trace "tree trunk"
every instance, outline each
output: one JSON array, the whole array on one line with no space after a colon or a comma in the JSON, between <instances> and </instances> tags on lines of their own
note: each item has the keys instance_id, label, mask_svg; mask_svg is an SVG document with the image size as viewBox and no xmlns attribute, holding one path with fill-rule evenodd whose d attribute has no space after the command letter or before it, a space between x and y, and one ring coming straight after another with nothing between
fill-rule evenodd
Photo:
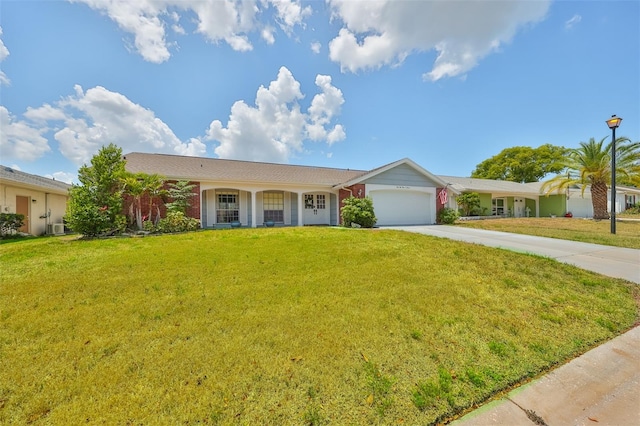
<instances>
[{"instance_id":1,"label":"tree trunk","mask_svg":"<svg viewBox=\"0 0 640 426\"><path fill-rule=\"evenodd\" d=\"M594 219L609 219L610 217L608 212L607 203L607 198L608 194L607 187L606 183L602 182L598 182L591 185L591 192L592 202L594 214Z\"/></svg>"},{"instance_id":2,"label":"tree trunk","mask_svg":"<svg viewBox=\"0 0 640 426\"><path fill-rule=\"evenodd\" d=\"M141 230L143 229L141 203L141 198L139 195L136 200L137 204L136 219L138 229Z\"/></svg>"}]
</instances>

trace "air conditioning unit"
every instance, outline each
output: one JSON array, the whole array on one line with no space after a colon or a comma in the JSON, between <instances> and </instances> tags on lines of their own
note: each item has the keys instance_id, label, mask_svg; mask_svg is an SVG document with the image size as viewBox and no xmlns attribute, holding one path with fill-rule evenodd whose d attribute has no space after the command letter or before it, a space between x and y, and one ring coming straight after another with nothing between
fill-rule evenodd
<instances>
[{"instance_id":1,"label":"air conditioning unit","mask_svg":"<svg viewBox=\"0 0 640 426\"><path fill-rule=\"evenodd\" d=\"M47 233L51 235L63 235L64 233L64 224L62 223L55 223L53 224L49 224L48 226Z\"/></svg>"}]
</instances>

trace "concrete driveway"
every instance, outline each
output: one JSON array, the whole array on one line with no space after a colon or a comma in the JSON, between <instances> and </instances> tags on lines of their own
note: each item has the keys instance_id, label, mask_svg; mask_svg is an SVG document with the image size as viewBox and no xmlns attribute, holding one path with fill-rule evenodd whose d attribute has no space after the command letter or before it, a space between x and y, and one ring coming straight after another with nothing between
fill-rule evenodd
<instances>
[{"instance_id":1,"label":"concrete driveway","mask_svg":"<svg viewBox=\"0 0 640 426\"><path fill-rule=\"evenodd\" d=\"M640 284L640 250L607 246L556 239L461 227L442 225L434 225L430 226L406 226L386 227L390 229L401 230L500 248L525 253L530 253L552 258L588 270L612 277L621 278Z\"/></svg>"},{"instance_id":2,"label":"concrete driveway","mask_svg":"<svg viewBox=\"0 0 640 426\"><path fill-rule=\"evenodd\" d=\"M609 425L613 426L640 425L640 326L635 328L609 341L539 378L480 408L453 422L454 426L500 425L547 426L570 425ZM451 226L433 226L409 226L388 228L424 234L550 257L601 274L625 279L640 284L640 250L628 249L562 240Z\"/></svg>"}]
</instances>

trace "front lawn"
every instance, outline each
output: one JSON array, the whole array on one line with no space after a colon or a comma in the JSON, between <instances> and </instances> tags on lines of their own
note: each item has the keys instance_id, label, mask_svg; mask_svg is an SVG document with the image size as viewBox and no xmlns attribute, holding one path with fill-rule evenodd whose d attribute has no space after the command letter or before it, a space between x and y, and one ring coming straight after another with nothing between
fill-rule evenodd
<instances>
[{"instance_id":1,"label":"front lawn","mask_svg":"<svg viewBox=\"0 0 640 426\"><path fill-rule=\"evenodd\" d=\"M548 259L394 230L357 230L338 228L276 228L210 231L153 237L83 241L68 237L35 239L0 245L0 423L5 424L309 424L427 424L445 420L503 390L567 360L631 327L637 319L638 287L622 280L610 279Z\"/></svg>"},{"instance_id":2,"label":"front lawn","mask_svg":"<svg viewBox=\"0 0 640 426\"><path fill-rule=\"evenodd\" d=\"M460 221L456 222L457 225L475 228L554 238L629 248L640 249L640 221L622 221L616 222L616 234L610 234L611 225L609 220L595 221L591 219L575 218L508 218Z\"/></svg>"}]
</instances>

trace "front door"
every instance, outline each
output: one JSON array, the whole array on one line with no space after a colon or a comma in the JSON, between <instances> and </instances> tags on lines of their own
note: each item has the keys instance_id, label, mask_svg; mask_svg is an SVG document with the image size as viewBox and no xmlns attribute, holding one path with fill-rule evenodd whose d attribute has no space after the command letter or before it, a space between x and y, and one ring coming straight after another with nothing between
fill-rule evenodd
<instances>
[{"instance_id":1,"label":"front door","mask_svg":"<svg viewBox=\"0 0 640 426\"><path fill-rule=\"evenodd\" d=\"M329 225L329 208L326 194L304 194L304 208L303 225Z\"/></svg>"},{"instance_id":2,"label":"front door","mask_svg":"<svg viewBox=\"0 0 640 426\"><path fill-rule=\"evenodd\" d=\"M514 201L514 217L520 218L525 216L525 202L524 198L515 198Z\"/></svg>"},{"instance_id":3,"label":"front door","mask_svg":"<svg viewBox=\"0 0 640 426\"><path fill-rule=\"evenodd\" d=\"M19 232L29 233L29 202L30 198L25 196L16 196L16 213L24 215L23 226L19 228Z\"/></svg>"}]
</instances>

